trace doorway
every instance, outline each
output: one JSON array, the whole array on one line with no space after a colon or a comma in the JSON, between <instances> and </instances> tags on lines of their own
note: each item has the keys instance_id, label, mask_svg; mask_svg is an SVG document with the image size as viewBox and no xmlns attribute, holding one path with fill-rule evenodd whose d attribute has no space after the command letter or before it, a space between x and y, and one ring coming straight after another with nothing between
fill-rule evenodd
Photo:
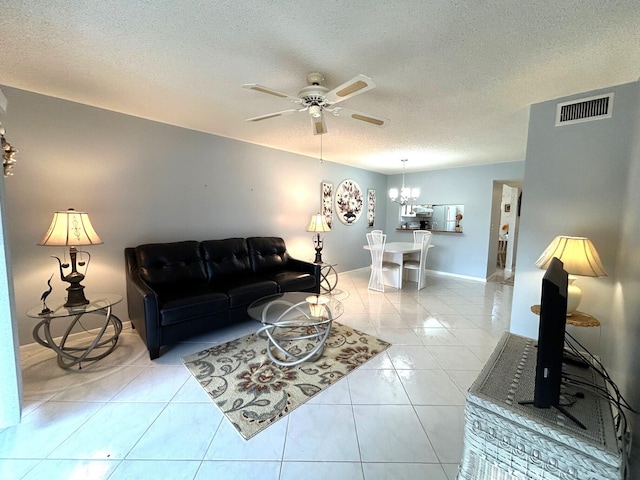
<instances>
[{"instance_id":1,"label":"doorway","mask_svg":"<svg viewBox=\"0 0 640 480\"><path fill-rule=\"evenodd\" d=\"M522 198L522 181L496 180L493 184L491 223L487 265L487 279L498 279L494 277L501 277L512 282L515 274L521 198Z\"/></svg>"}]
</instances>

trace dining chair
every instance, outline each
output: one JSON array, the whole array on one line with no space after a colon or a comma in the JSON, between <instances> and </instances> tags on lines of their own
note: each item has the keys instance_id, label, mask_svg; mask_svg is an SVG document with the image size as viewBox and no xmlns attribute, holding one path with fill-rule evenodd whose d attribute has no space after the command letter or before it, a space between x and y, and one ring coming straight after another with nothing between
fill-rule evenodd
<instances>
[{"instance_id":1,"label":"dining chair","mask_svg":"<svg viewBox=\"0 0 640 480\"><path fill-rule=\"evenodd\" d=\"M414 243L421 243L422 239L422 237L426 234L431 235L431 232L428 230L414 230L413 233Z\"/></svg>"},{"instance_id":2,"label":"dining chair","mask_svg":"<svg viewBox=\"0 0 640 480\"><path fill-rule=\"evenodd\" d=\"M386 241L386 234L375 232L371 232L366 234L367 241L369 246L371 257L371 272L368 289L376 291L384 292L384 276L383 272L394 271L395 269L399 281L399 275L401 274L400 265L396 263L384 261L384 249Z\"/></svg>"},{"instance_id":3,"label":"dining chair","mask_svg":"<svg viewBox=\"0 0 640 480\"><path fill-rule=\"evenodd\" d=\"M432 233L428 231L414 231L414 243L421 243L421 248L419 260L413 259L406 259L403 263L404 269L411 270L417 270L418 274L417 289L420 290L426 286L426 264L427 256L432 237Z\"/></svg>"},{"instance_id":4,"label":"dining chair","mask_svg":"<svg viewBox=\"0 0 640 480\"><path fill-rule=\"evenodd\" d=\"M506 258L507 244L507 240L500 239L499 241L497 255L497 263L499 267L504 268L505 268Z\"/></svg>"}]
</instances>

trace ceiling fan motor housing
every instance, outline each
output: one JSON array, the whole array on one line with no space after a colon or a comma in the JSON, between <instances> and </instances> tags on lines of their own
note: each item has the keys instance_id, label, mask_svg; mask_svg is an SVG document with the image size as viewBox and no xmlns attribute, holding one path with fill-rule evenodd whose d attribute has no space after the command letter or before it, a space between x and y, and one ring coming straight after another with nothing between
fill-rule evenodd
<instances>
[{"instance_id":1,"label":"ceiling fan motor housing","mask_svg":"<svg viewBox=\"0 0 640 480\"><path fill-rule=\"evenodd\" d=\"M321 107L325 107L330 105L326 100L326 95L329 91L327 88L320 85L312 85L305 87L299 91L298 95L301 100L301 104L306 107L316 105Z\"/></svg>"}]
</instances>

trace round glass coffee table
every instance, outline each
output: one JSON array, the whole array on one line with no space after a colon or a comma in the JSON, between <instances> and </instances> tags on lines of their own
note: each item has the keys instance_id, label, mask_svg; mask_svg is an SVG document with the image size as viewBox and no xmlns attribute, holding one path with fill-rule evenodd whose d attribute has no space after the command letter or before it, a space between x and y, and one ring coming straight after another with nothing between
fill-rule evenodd
<instances>
[{"instance_id":1,"label":"round glass coffee table","mask_svg":"<svg viewBox=\"0 0 640 480\"><path fill-rule=\"evenodd\" d=\"M267 352L270 359L275 363L282 366L292 366L307 361L315 361L322 355L325 343L330 333L333 320L342 315L344 309L342 303L330 295L322 295L305 292L287 292L262 298L250 304L247 311L250 317L261 322L264 326L258 330L257 335L265 335L268 341Z\"/></svg>"}]
</instances>

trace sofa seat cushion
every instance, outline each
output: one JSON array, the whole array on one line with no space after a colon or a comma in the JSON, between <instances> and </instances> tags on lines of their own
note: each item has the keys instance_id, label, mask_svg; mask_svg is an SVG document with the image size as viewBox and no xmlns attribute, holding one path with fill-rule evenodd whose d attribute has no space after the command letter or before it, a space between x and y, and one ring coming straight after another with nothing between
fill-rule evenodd
<instances>
[{"instance_id":1,"label":"sofa seat cushion","mask_svg":"<svg viewBox=\"0 0 640 480\"><path fill-rule=\"evenodd\" d=\"M261 272L262 277L275 281L279 286L281 292L303 291L312 288L316 285L316 277L308 273L292 271L275 271L273 272Z\"/></svg>"},{"instance_id":2,"label":"sofa seat cushion","mask_svg":"<svg viewBox=\"0 0 640 480\"><path fill-rule=\"evenodd\" d=\"M225 293L213 290L206 284L196 284L194 285L184 286L174 285L170 287L163 288L158 291L158 299L160 314L160 324L164 326L183 322L197 318L204 317L228 310L229 306L229 298Z\"/></svg>"},{"instance_id":3,"label":"sofa seat cushion","mask_svg":"<svg viewBox=\"0 0 640 480\"><path fill-rule=\"evenodd\" d=\"M250 274L246 274L241 276L230 276L210 284L210 289L222 292L229 296L229 308L236 308L246 306L255 300L270 295L278 293L278 285L272 280L267 279Z\"/></svg>"}]
</instances>

